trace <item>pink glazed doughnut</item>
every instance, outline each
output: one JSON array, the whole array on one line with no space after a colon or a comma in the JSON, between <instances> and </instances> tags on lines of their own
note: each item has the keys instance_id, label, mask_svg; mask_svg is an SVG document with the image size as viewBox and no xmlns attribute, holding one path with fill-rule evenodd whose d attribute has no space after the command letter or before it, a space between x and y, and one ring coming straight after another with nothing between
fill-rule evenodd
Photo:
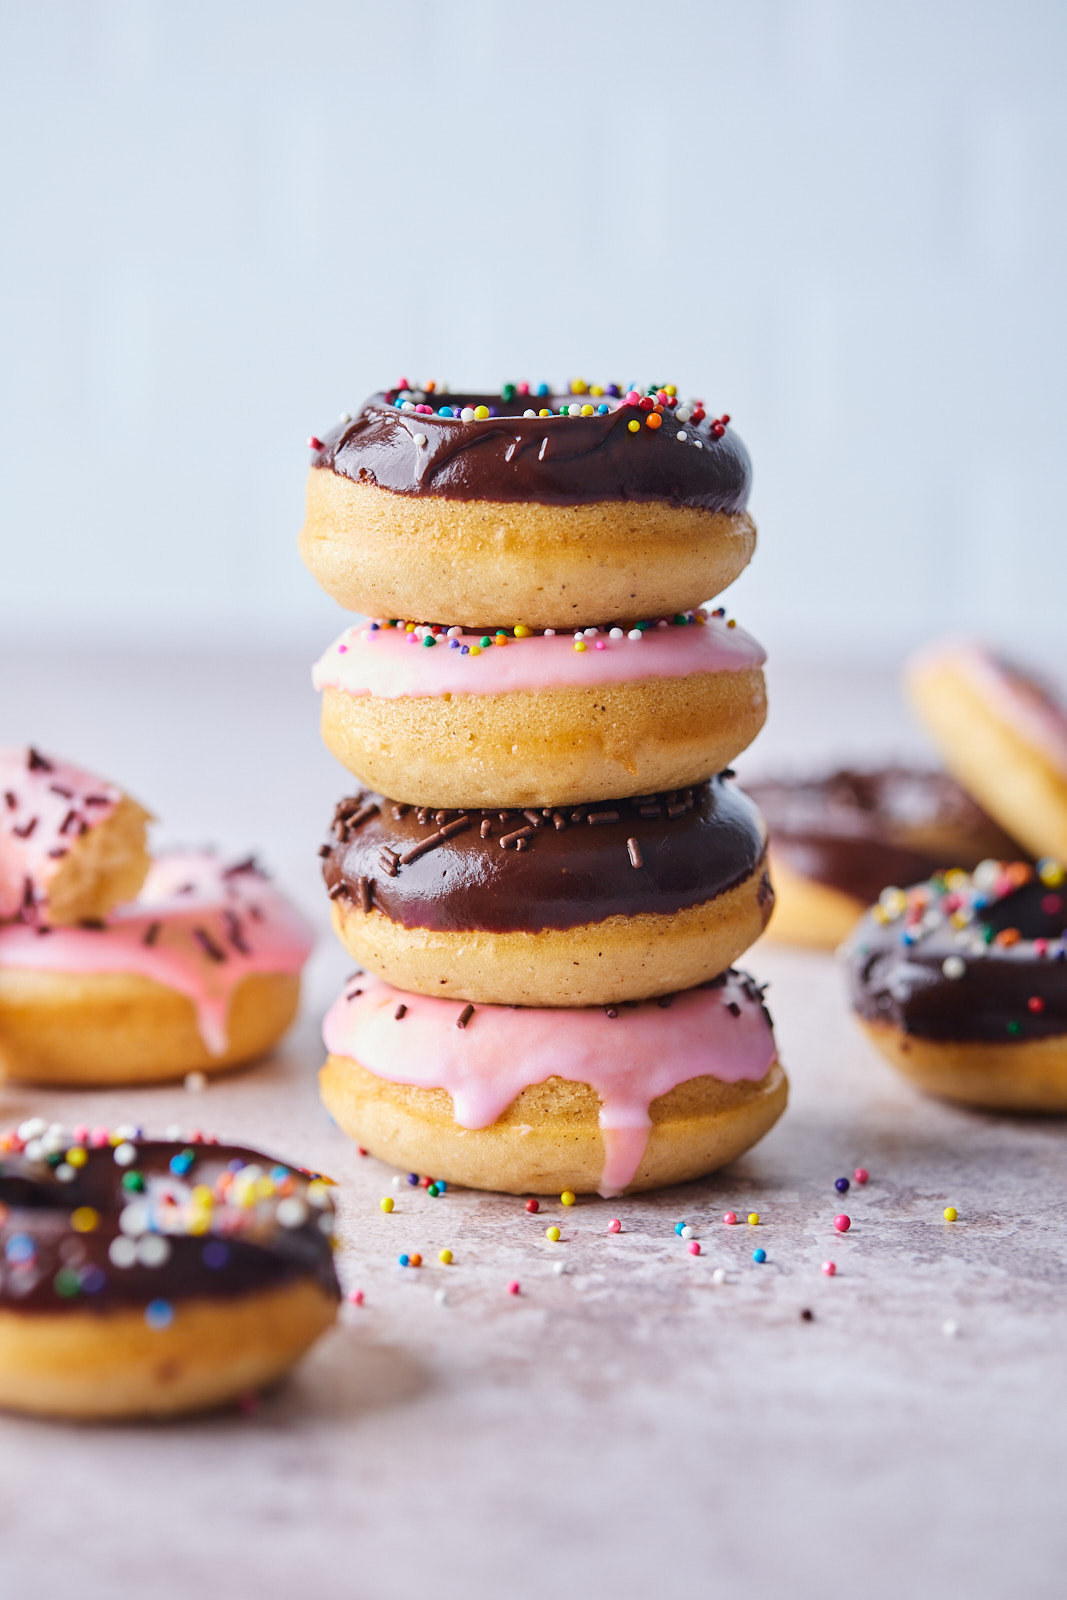
<instances>
[{"instance_id":1,"label":"pink glazed doughnut","mask_svg":"<svg viewBox=\"0 0 1067 1600\"><path fill-rule=\"evenodd\" d=\"M468 1005L406 993L362 972L352 979L325 1019L324 1036L328 1057L319 1079L324 1105L344 1132L384 1161L465 1186L514 1193L599 1192L604 1197L676 1183L704 1175L735 1158L764 1135L784 1111L788 1088L759 986L732 968L707 984L663 999L601 1008L549 1009Z\"/></svg>"},{"instance_id":2,"label":"pink glazed doughnut","mask_svg":"<svg viewBox=\"0 0 1067 1600\"><path fill-rule=\"evenodd\" d=\"M556 806L670 791L699 783L725 768L753 740L765 721L764 651L753 638L717 612L697 611L630 628L589 628L575 634L533 633L522 627L485 636L402 622L362 622L344 632L314 667L313 682L323 693L322 733L329 750L367 786L405 803L442 808Z\"/></svg>"},{"instance_id":3,"label":"pink glazed doughnut","mask_svg":"<svg viewBox=\"0 0 1067 1600\"><path fill-rule=\"evenodd\" d=\"M150 814L115 786L72 765L24 746L0 748L0 923L12 921L60 926L103 917L114 906L137 895L150 864L144 837Z\"/></svg>"},{"instance_id":4,"label":"pink glazed doughnut","mask_svg":"<svg viewBox=\"0 0 1067 1600\"><path fill-rule=\"evenodd\" d=\"M250 861L228 867L211 854L172 854L153 862L138 900L118 907L92 926L47 929L16 922L0 928L0 1068L11 1078L42 1084L127 1084L172 1079L192 1071L219 1072L268 1051L292 1021L298 1003L301 970L313 941L301 916Z\"/></svg>"}]
</instances>

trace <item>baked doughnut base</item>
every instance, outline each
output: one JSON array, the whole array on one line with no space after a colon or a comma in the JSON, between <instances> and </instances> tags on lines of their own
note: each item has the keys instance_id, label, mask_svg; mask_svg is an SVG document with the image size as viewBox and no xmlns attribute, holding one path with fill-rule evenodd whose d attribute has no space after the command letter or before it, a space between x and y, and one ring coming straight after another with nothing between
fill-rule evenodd
<instances>
[{"instance_id":1,"label":"baked doughnut base","mask_svg":"<svg viewBox=\"0 0 1067 1600\"><path fill-rule=\"evenodd\" d=\"M849 935L867 907L853 898L794 871L789 864L771 850L768 856L775 897L773 914L765 935L769 940L806 947L833 950Z\"/></svg>"},{"instance_id":2,"label":"baked doughnut base","mask_svg":"<svg viewBox=\"0 0 1067 1600\"><path fill-rule=\"evenodd\" d=\"M40 1415L79 1420L165 1417L214 1408L231 1403L276 1381L336 1319L337 1301L316 1284L301 1280L277 1288L229 1298L175 1301L173 1321L165 1328L150 1328L140 1307L100 1311L65 1308L54 1313L0 1309L0 1407Z\"/></svg>"},{"instance_id":3,"label":"baked doughnut base","mask_svg":"<svg viewBox=\"0 0 1067 1600\"><path fill-rule=\"evenodd\" d=\"M323 1104L343 1131L378 1158L403 1169L432 1175L466 1187L517 1194L597 1193L604 1165L604 1144L598 1121L601 1100L589 1085L557 1078L524 1089L496 1122L486 1129L467 1130L454 1121L451 1096L444 1090L413 1087L383 1080L352 1059L330 1054L319 1076ZM652 1128L638 1172L627 1193L667 1186L698 1178L732 1161L765 1135L785 1110L789 1081L777 1061L761 1080L726 1083L707 1075L689 1080L651 1103Z\"/></svg>"},{"instance_id":4,"label":"baked doughnut base","mask_svg":"<svg viewBox=\"0 0 1067 1600\"><path fill-rule=\"evenodd\" d=\"M612 915L599 922L567 928L497 932L477 929L449 932L406 927L374 909L368 913L346 898L335 899L330 906L335 932L358 963L399 988L430 996L489 1004L558 1007L606 1005L624 998L639 1000L693 988L729 967L761 935L772 906L762 863L745 881L710 901L669 914Z\"/></svg>"},{"instance_id":5,"label":"baked doughnut base","mask_svg":"<svg viewBox=\"0 0 1067 1600\"><path fill-rule=\"evenodd\" d=\"M870 1022L857 1018L866 1035L887 1060L926 1092L956 1102L985 1109L1028 1113L1067 1114L1067 1035L1008 1042L934 1040L906 1033L888 1022Z\"/></svg>"},{"instance_id":6,"label":"baked doughnut base","mask_svg":"<svg viewBox=\"0 0 1067 1600\"><path fill-rule=\"evenodd\" d=\"M575 804L683 788L703 781L727 767L758 734L766 718L766 695L761 668L536 691L387 698L326 687L322 702L322 736L329 750L368 787L406 803L437 808L544 806Z\"/></svg>"},{"instance_id":7,"label":"baked doughnut base","mask_svg":"<svg viewBox=\"0 0 1067 1600\"><path fill-rule=\"evenodd\" d=\"M69 973L0 966L0 1069L7 1078L45 1085L97 1085L146 1083L178 1078L195 1069L210 1074L229 1069L267 1052L289 1025L297 1011L300 989L300 976L286 973L251 973L235 988L230 1005L227 1048L222 1056L210 1055L199 1032L195 1007L185 995L140 975L127 973Z\"/></svg>"},{"instance_id":8,"label":"baked doughnut base","mask_svg":"<svg viewBox=\"0 0 1067 1600\"><path fill-rule=\"evenodd\" d=\"M300 555L318 582L342 606L371 616L439 620L475 628L525 623L528 627L561 629L674 614L721 592L739 576L753 555L757 529L748 513L712 512L660 502L615 501L559 506L530 502L461 501L430 495L407 495L356 482L332 471L312 468L308 478L306 520L300 536Z\"/></svg>"},{"instance_id":9,"label":"baked doughnut base","mask_svg":"<svg viewBox=\"0 0 1067 1600\"><path fill-rule=\"evenodd\" d=\"M104 918L115 906L136 899L151 864L146 844L146 827L152 816L135 801L124 795L108 818L92 827L75 842L48 883L47 923L57 926Z\"/></svg>"}]
</instances>

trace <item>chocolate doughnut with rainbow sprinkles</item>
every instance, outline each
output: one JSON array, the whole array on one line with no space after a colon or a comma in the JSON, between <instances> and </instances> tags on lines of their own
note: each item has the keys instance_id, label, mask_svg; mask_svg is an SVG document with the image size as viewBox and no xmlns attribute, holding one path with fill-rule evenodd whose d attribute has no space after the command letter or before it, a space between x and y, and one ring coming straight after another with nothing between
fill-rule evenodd
<instances>
[{"instance_id":1,"label":"chocolate doughnut with rainbow sprinkles","mask_svg":"<svg viewBox=\"0 0 1067 1600\"><path fill-rule=\"evenodd\" d=\"M189 1142L145 1139L136 1128L65 1129L33 1117L0 1137L0 1407L76 1420L163 1417L231 1404L276 1381L334 1322L340 1297L332 1256L334 1215L329 1181L258 1152L193 1136Z\"/></svg>"},{"instance_id":2,"label":"chocolate doughnut with rainbow sprinkles","mask_svg":"<svg viewBox=\"0 0 1067 1600\"><path fill-rule=\"evenodd\" d=\"M773 907L762 818L727 770L765 722L764 651L712 598L742 572L754 549L748 455L728 424L668 386L508 385L492 397L403 382L312 443L313 455L301 552L316 578L341 604L367 613L329 647L314 668L325 744L363 787L339 805L321 857L336 933L362 966L327 1016L321 1095L336 1123L372 1155L452 1182L509 1192L619 1194L699 1177L747 1150L782 1114L788 1090L760 986L733 965L765 928Z\"/></svg>"}]
</instances>

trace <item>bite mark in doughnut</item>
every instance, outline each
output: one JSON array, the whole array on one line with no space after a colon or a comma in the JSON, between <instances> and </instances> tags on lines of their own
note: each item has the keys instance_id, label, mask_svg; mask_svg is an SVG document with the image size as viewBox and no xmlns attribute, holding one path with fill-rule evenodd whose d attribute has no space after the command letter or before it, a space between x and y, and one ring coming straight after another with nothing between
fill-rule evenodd
<instances>
[{"instance_id":1,"label":"bite mark in doughnut","mask_svg":"<svg viewBox=\"0 0 1067 1600\"><path fill-rule=\"evenodd\" d=\"M464 637L424 643L435 635L368 623L348 629L315 665L312 682L323 692L322 732L328 747L364 784L406 802L439 806L560 805L689 786L723 769L755 737L765 720L764 652L754 639L716 613L698 621L633 630L639 637L588 629L580 640L559 635L497 636L502 642L482 647Z\"/></svg>"},{"instance_id":2,"label":"bite mark in doughnut","mask_svg":"<svg viewBox=\"0 0 1067 1600\"><path fill-rule=\"evenodd\" d=\"M1012 1110L1067 1111L1067 876L1059 863L1044 859L1036 869L1025 863L984 862L971 874L953 870L907 890L889 888L855 932L844 952L853 1007L875 1044L903 1072L931 1092L967 1103Z\"/></svg>"},{"instance_id":3,"label":"bite mark in doughnut","mask_svg":"<svg viewBox=\"0 0 1067 1600\"><path fill-rule=\"evenodd\" d=\"M665 392L633 398L610 386L583 409L588 396L458 395L392 392L372 396L357 416L315 440L300 554L323 587L349 609L394 614L405 607L477 626L520 620L532 626L566 627L595 615L609 618L677 611L733 583L753 554L756 528L745 510L752 474L747 452L725 418L710 418L699 404L684 406Z\"/></svg>"},{"instance_id":4,"label":"bite mark in doughnut","mask_svg":"<svg viewBox=\"0 0 1067 1600\"><path fill-rule=\"evenodd\" d=\"M39 1118L0 1138L0 1406L41 1414L86 1418L163 1416L225 1404L276 1380L334 1321L339 1294L332 1258L333 1208L325 1181L249 1149L213 1142L164 1142L80 1129L55 1131Z\"/></svg>"},{"instance_id":5,"label":"bite mark in doughnut","mask_svg":"<svg viewBox=\"0 0 1067 1600\"><path fill-rule=\"evenodd\" d=\"M144 836L149 814L114 785L67 763L28 747L0 748L0 923L13 920L59 926L102 917L115 905L134 896L142 886L149 863Z\"/></svg>"},{"instance_id":6,"label":"bite mark in doughnut","mask_svg":"<svg viewBox=\"0 0 1067 1600\"><path fill-rule=\"evenodd\" d=\"M358 961L399 987L433 995L490 1003L548 1006L585 1006L670 993L693 987L728 967L764 929L775 900L764 864L765 831L755 806L726 776L692 789L616 802L613 806L462 812L411 807L365 791L338 805L323 867L337 933Z\"/></svg>"},{"instance_id":7,"label":"bite mark in doughnut","mask_svg":"<svg viewBox=\"0 0 1067 1600\"><path fill-rule=\"evenodd\" d=\"M16 923L0 928L0 1058L9 1076L37 1082L138 1082L230 1067L268 1048L293 1018L299 994L299 973L311 949L312 934L299 914L250 861L229 866L209 853L174 853L153 862L139 899L114 909L100 925L43 930Z\"/></svg>"},{"instance_id":8,"label":"bite mark in doughnut","mask_svg":"<svg viewBox=\"0 0 1067 1600\"><path fill-rule=\"evenodd\" d=\"M321 1080L324 1103L345 1131L382 1158L473 1186L517 1192L597 1191L606 1196L694 1177L732 1159L764 1133L784 1108L786 1090L762 993L750 977L730 970L711 983L664 1001L577 1010L466 1005L412 994L358 973L330 1010L323 1026L328 1058Z\"/></svg>"}]
</instances>

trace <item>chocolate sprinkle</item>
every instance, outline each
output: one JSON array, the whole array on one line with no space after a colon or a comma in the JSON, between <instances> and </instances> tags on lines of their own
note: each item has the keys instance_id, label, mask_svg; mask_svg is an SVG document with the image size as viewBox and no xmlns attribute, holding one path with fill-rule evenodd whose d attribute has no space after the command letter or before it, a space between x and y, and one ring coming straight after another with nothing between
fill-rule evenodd
<instances>
[{"instance_id":1,"label":"chocolate sprinkle","mask_svg":"<svg viewBox=\"0 0 1067 1600\"><path fill-rule=\"evenodd\" d=\"M473 1016L475 1009L472 1004L467 1004L462 1011L457 1019L456 1024L457 1028L461 1029L465 1029Z\"/></svg>"},{"instance_id":2,"label":"chocolate sprinkle","mask_svg":"<svg viewBox=\"0 0 1067 1600\"><path fill-rule=\"evenodd\" d=\"M627 839L627 848L631 865L635 868L639 868L643 866L643 858L638 841L634 836Z\"/></svg>"}]
</instances>

